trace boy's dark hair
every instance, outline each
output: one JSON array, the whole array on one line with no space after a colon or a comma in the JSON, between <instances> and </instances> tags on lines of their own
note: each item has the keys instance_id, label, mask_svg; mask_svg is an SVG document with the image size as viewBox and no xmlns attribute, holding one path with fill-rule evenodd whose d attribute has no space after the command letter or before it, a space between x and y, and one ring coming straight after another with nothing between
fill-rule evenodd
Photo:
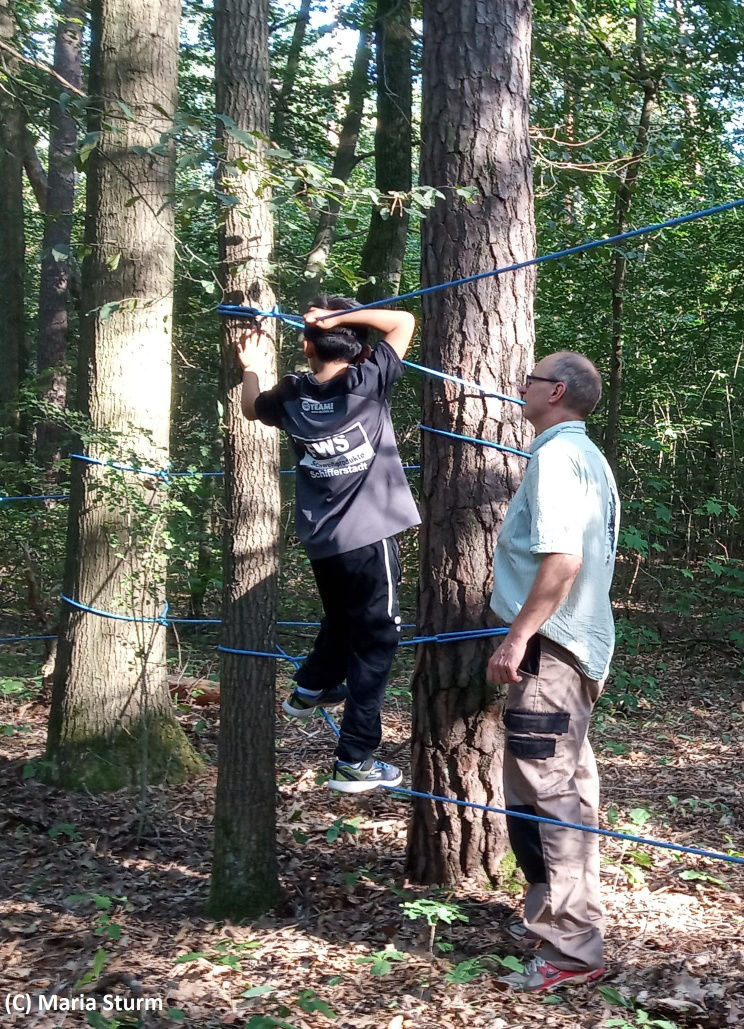
<instances>
[{"instance_id":1,"label":"boy's dark hair","mask_svg":"<svg viewBox=\"0 0 744 1029\"><path fill-rule=\"evenodd\" d=\"M304 338L312 342L318 357L324 362L339 361L355 362L362 354L367 344L369 333L367 326L349 327L334 327L328 330L322 329L323 321L318 325L304 325ZM354 299L336 296L327 297L323 295L313 299L308 306L337 311L353 310L363 305Z\"/></svg>"}]
</instances>

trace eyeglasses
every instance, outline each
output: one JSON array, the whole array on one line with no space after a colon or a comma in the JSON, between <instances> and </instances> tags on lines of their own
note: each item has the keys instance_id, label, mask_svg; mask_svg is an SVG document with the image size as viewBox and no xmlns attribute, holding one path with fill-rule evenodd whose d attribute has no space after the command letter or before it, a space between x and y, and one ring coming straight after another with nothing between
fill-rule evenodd
<instances>
[{"instance_id":1,"label":"eyeglasses","mask_svg":"<svg viewBox=\"0 0 744 1029\"><path fill-rule=\"evenodd\" d=\"M525 376L524 388L528 388L532 382L537 381L556 383L563 382L563 380L535 375L528 375Z\"/></svg>"}]
</instances>

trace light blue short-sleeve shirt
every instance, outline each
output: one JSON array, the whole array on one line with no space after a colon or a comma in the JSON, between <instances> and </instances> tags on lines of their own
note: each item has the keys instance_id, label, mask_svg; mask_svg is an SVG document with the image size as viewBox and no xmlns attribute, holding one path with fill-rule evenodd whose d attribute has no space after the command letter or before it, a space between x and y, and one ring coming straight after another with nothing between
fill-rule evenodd
<instances>
[{"instance_id":1,"label":"light blue short-sleeve shirt","mask_svg":"<svg viewBox=\"0 0 744 1029\"><path fill-rule=\"evenodd\" d=\"M615 564L620 507L614 476L605 458L589 438L584 421L559 422L536 437L530 448L531 457L521 484L508 507L494 554L494 586L490 607L505 624L510 624L524 605L545 553L562 553L582 557L582 565L568 595L555 613L540 628L540 633L572 652L589 678L601 680L606 677L614 648L615 634L609 595Z\"/></svg>"}]
</instances>

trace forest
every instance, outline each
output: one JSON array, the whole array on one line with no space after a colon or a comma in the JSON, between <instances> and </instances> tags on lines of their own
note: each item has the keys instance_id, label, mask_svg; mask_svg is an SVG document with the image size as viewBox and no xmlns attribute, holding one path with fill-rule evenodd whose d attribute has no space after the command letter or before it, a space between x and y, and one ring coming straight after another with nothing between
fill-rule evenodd
<instances>
[{"instance_id":1,"label":"forest","mask_svg":"<svg viewBox=\"0 0 744 1029\"><path fill-rule=\"evenodd\" d=\"M135 0L0 0L0 286L6 311L0 331L0 801L2 1009L10 1025L243 1027L412 1029L569 1027L720 1029L744 1025L744 691L743 414L744 6L732 0ZM622 509L612 601L618 644L589 732L601 775L601 885L606 914L607 970L599 982L533 996L503 990L498 978L525 960L498 928L519 909L527 885L508 843L501 776L504 696L487 684L493 548L521 476L533 431L512 400L538 360L558 350L580 351L598 366L605 392L587 427L615 473ZM330 294L412 312L417 332L391 403L398 446L422 522L400 536L402 635L383 709L382 757L402 765L405 789L343 796L328 793L335 729L325 718L287 719L281 707L323 615L310 564L294 529L294 457L283 433L243 417L236 343L248 324L264 329L255 355L262 387L306 368L298 331L311 300Z\"/></svg>"}]
</instances>

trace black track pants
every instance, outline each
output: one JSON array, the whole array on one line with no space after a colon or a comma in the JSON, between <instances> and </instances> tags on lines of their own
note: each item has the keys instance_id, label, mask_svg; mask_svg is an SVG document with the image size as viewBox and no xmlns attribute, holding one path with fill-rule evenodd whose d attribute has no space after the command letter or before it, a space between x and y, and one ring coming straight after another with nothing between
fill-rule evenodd
<instances>
[{"instance_id":1,"label":"black track pants","mask_svg":"<svg viewBox=\"0 0 744 1029\"><path fill-rule=\"evenodd\" d=\"M323 690L336 687L346 680L348 692L337 751L338 759L355 762L366 760L378 748L381 738L381 709L394 655L399 641L400 619L398 600L400 569L397 540L390 538L338 555L311 561L325 615L312 650L296 675L297 684L308 690Z\"/></svg>"}]
</instances>

